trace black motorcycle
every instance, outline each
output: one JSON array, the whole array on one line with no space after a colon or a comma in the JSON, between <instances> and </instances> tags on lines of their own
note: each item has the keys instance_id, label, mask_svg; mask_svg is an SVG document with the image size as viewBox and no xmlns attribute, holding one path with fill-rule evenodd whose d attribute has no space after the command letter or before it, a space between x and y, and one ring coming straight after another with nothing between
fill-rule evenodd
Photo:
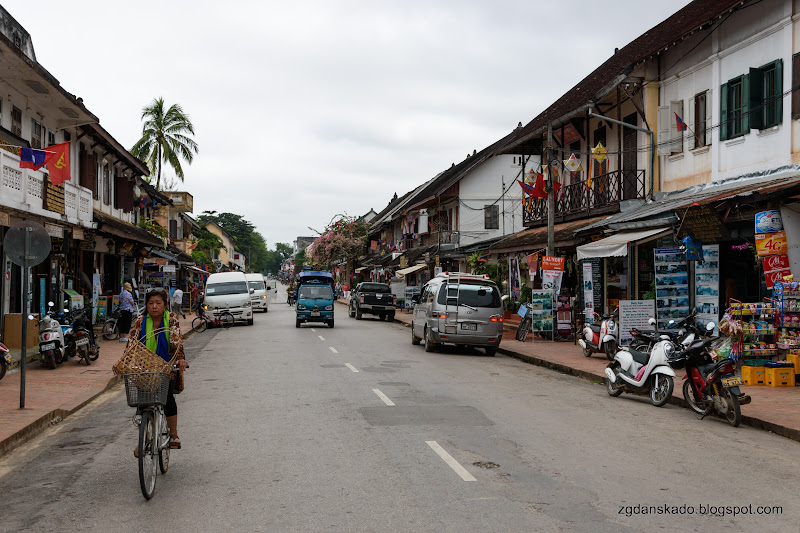
<instances>
[{"instance_id":1,"label":"black motorcycle","mask_svg":"<svg viewBox=\"0 0 800 533\"><path fill-rule=\"evenodd\" d=\"M65 315L65 319L70 321L70 328L65 332L66 354L70 357L77 355L88 365L99 358L100 347L94 334L90 318L86 309L79 309Z\"/></svg>"}]
</instances>

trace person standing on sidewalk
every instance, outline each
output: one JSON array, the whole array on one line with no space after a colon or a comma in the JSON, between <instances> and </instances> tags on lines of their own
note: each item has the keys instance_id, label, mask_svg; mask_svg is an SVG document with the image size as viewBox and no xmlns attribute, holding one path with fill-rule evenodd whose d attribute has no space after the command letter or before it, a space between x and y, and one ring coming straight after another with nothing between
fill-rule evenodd
<instances>
[{"instance_id":1,"label":"person standing on sidewalk","mask_svg":"<svg viewBox=\"0 0 800 533\"><path fill-rule=\"evenodd\" d=\"M172 312L176 315L181 315L181 317L185 319L186 317L181 308L183 296L183 291L179 288L176 287L172 296L171 305Z\"/></svg>"},{"instance_id":2,"label":"person standing on sidewalk","mask_svg":"<svg viewBox=\"0 0 800 533\"><path fill-rule=\"evenodd\" d=\"M134 308L134 301L132 293L132 287L130 283L124 282L122 291L119 296L120 308L120 317L118 322L119 340L121 342L128 342L128 333L131 326Z\"/></svg>"}]
</instances>

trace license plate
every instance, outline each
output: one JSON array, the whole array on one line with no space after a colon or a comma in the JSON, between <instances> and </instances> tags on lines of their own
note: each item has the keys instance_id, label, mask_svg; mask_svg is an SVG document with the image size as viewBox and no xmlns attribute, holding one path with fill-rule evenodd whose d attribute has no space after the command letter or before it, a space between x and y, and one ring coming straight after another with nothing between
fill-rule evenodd
<instances>
[{"instance_id":1,"label":"license plate","mask_svg":"<svg viewBox=\"0 0 800 533\"><path fill-rule=\"evenodd\" d=\"M722 380L723 386L728 387L732 387L736 386L743 385L743 380L739 378L727 378Z\"/></svg>"},{"instance_id":2,"label":"license plate","mask_svg":"<svg viewBox=\"0 0 800 533\"><path fill-rule=\"evenodd\" d=\"M380 311L384 310L384 307L382 306L373 306L372 310L375 311Z\"/></svg>"},{"instance_id":3,"label":"license plate","mask_svg":"<svg viewBox=\"0 0 800 533\"><path fill-rule=\"evenodd\" d=\"M81 347L79 346L84 346L89 344L89 339L87 338L84 338L76 340L76 346Z\"/></svg>"},{"instance_id":4,"label":"license plate","mask_svg":"<svg viewBox=\"0 0 800 533\"><path fill-rule=\"evenodd\" d=\"M464 330L468 330L477 331L477 324L471 323L462 323L461 325L461 329Z\"/></svg>"},{"instance_id":5,"label":"license plate","mask_svg":"<svg viewBox=\"0 0 800 533\"><path fill-rule=\"evenodd\" d=\"M312 312L311 311L310 316L314 317L318 317L320 316L320 312Z\"/></svg>"},{"instance_id":6,"label":"license plate","mask_svg":"<svg viewBox=\"0 0 800 533\"><path fill-rule=\"evenodd\" d=\"M55 343L47 343L49 344L44 344L40 345L40 350L43 351L54 350L55 348Z\"/></svg>"}]
</instances>

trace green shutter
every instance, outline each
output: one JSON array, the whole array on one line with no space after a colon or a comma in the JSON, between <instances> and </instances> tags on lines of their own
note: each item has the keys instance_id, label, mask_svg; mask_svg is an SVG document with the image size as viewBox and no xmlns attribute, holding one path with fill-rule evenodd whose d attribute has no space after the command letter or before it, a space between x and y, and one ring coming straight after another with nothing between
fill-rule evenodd
<instances>
[{"instance_id":1,"label":"green shutter","mask_svg":"<svg viewBox=\"0 0 800 533\"><path fill-rule=\"evenodd\" d=\"M721 85L720 96L720 129L719 133L720 141L728 140L730 130L729 123L728 108L729 104L728 100L729 96L727 83Z\"/></svg>"},{"instance_id":2,"label":"green shutter","mask_svg":"<svg viewBox=\"0 0 800 533\"><path fill-rule=\"evenodd\" d=\"M742 77L741 87L742 95L742 106L741 110L742 120L742 129L741 133L744 134L749 133L750 127L750 119L749 112L750 108L749 103L750 86L749 79L749 74L747 74Z\"/></svg>"},{"instance_id":3,"label":"green shutter","mask_svg":"<svg viewBox=\"0 0 800 533\"><path fill-rule=\"evenodd\" d=\"M782 123L783 83L783 63L782 59L778 59L775 64L775 90L776 112L776 120L773 126Z\"/></svg>"},{"instance_id":4,"label":"green shutter","mask_svg":"<svg viewBox=\"0 0 800 533\"><path fill-rule=\"evenodd\" d=\"M754 129L762 129L765 125L764 117L766 114L765 97L770 96L764 94L763 71L759 68L749 68L749 98L747 102L751 111L749 118L750 122L750 127ZM745 100L744 95L744 83L743 86L743 104ZM743 128L743 132L747 132L750 128Z\"/></svg>"}]
</instances>

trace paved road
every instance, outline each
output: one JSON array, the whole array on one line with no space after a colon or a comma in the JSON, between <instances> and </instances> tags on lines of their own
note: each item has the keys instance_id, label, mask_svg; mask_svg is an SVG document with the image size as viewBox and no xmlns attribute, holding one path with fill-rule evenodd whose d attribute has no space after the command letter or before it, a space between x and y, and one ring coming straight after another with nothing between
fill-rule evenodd
<instances>
[{"instance_id":1,"label":"paved road","mask_svg":"<svg viewBox=\"0 0 800 533\"><path fill-rule=\"evenodd\" d=\"M670 406L658 410L637 396L608 397L602 386L527 365L510 358L449 350L430 354L411 344L408 328L371 319L349 320L343 307L337 307L336 329L308 325L296 330L291 307L277 303L255 318L256 325L198 333L187 344L191 362L186 391L178 397L184 449L173 452L169 474L159 478L155 497L147 503L140 494L133 450L137 434L121 390L113 391L0 462L1 529L5 531L215 531L567 531L618 532L664 529L686 531L794 531L800 515L800 503L793 492L800 466L799 443L745 427L735 429L718 420L699 420L688 411ZM769 516L698 516L703 506L782 506ZM694 516L626 513L625 507L642 506L693 506Z\"/></svg>"}]
</instances>

